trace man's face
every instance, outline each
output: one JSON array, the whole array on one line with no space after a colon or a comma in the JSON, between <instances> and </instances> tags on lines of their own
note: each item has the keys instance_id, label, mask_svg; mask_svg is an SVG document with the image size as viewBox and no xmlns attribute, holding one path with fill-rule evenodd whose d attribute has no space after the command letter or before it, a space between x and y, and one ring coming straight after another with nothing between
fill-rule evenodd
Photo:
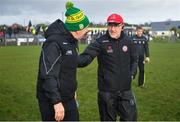
<instances>
[{"instance_id":1,"label":"man's face","mask_svg":"<svg viewBox=\"0 0 180 122\"><path fill-rule=\"evenodd\" d=\"M143 34L143 29L138 29L137 32L136 32L138 37L141 37Z\"/></svg>"},{"instance_id":2,"label":"man's face","mask_svg":"<svg viewBox=\"0 0 180 122\"><path fill-rule=\"evenodd\" d=\"M89 32L88 28L84 28L84 29L77 31L77 39L80 40L81 39L86 38L87 33Z\"/></svg>"},{"instance_id":3,"label":"man's face","mask_svg":"<svg viewBox=\"0 0 180 122\"><path fill-rule=\"evenodd\" d=\"M121 33L121 32L123 29L124 24L120 23L108 23L108 28L109 36L110 34L111 38L118 39L120 37Z\"/></svg>"}]
</instances>

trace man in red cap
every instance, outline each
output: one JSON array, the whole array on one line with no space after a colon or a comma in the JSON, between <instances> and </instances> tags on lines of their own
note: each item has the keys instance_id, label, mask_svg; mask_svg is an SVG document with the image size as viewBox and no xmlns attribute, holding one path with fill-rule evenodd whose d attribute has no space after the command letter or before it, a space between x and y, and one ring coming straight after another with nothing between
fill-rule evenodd
<instances>
[{"instance_id":1,"label":"man in red cap","mask_svg":"<svg viewBox=\"0 0 180 122\"><path fill-rule=\"evenodd\" d=\"M108 17L107 22L107 32L99 38L93 43L88 46L83 53L79 55L78 60L78 67L84 67L91 63L96 56L98 61L98 102L100 117L100 121L116 121L117 114L120 116L120 120L129 121L133 121L137 120L137 114L135 98L131 89L131 81L135 74L137 65L137 56L136 49L128 37L123 33L124 23L123 18L117 14L113 14Z\"/></svg>"}]
</instances>

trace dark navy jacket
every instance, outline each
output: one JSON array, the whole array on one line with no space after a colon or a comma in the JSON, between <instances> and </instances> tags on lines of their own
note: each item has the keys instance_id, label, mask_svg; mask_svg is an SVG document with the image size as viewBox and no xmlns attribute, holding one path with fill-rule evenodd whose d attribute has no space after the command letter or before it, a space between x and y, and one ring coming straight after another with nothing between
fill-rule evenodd
<instances>
[{"instance_id":1,"label":"dark navy jacket","mask_svg":"<svg viewBox=\"0 0 180 122\"><path fill-rule=\"evenodd\" d=\"M146 37L144 36L138 37L137 35L133 35L135 36L132 36L132 40L138 51L138 55L143 56L149 57L149 50L148 41Z\"/></svg>"},{"instance_id":2,"label":"dark navy jacket","mask_svg":"<svg viewBox=\"0 0 180 122\"><path fill-rule=\"evenodd\" d=\"M83 53L79 56L78 65L79 67L83 67L91 63L93 59L97 56L98 64L98 87L99 91L107 91L109 92L129 90L131 89L131 76L135 75L135 73L137 65L137 54L135 49L129 38L128 38L122 31L120 39L115 39L111 38L108 32L107 33L99 38L93 43L88 46Z\"/></svg>"}]
</instances>

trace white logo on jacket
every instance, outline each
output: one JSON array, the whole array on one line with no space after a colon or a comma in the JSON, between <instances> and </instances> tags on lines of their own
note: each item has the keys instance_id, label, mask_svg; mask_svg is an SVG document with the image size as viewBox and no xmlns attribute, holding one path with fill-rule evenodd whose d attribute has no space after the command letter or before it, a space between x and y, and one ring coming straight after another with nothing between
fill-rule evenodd
<instances>
[{"instance_id":1,"label":"white logo on jacket","mask_svg":"<svg viewBox=\"0 0 180 122\"><path fill-rule=\"evenodd\" d=\"M67 50L66 53L66 55L72 55L72 50Z\"/></svg>"},{"instance_id":2,"label":"white logo on jacket","mask_svg":"<svg viewBox=\"0 0 180 122\"><path fill-rule=\"evenodd\" d=\"M109 40L104 40L101 42L105 43L110 41Z\"/></svg>"}]
</instances>

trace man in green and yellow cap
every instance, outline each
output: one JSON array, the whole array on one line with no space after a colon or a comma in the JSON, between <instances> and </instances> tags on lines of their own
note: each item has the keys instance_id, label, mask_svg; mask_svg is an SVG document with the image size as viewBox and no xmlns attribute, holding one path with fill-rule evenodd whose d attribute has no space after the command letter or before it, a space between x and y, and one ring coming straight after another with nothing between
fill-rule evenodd
<instances>
[{"instance_id":1,"label":"man in green and yellow cap","mask_svg":"<svg viewBox=\"0 0 180 122\"><path fill-rule=\"evenodd\" d=\"M65 14L66 18L65 23L58 19L49 26L45 33L46 40L43 45L40 57L39 65L39 69L37 83L37 97L41 114L42 120L45 121L79 121L79 116L78 109L76 103L75 96L75 92L77 88L76 75L77 61L78 57L77 48L78 48L77 44L78 40L84 37L88 31L89 20L82 10L75 8L71 2L66 2L66 8L67 10Z\"/></svg>"}]
</instances>

